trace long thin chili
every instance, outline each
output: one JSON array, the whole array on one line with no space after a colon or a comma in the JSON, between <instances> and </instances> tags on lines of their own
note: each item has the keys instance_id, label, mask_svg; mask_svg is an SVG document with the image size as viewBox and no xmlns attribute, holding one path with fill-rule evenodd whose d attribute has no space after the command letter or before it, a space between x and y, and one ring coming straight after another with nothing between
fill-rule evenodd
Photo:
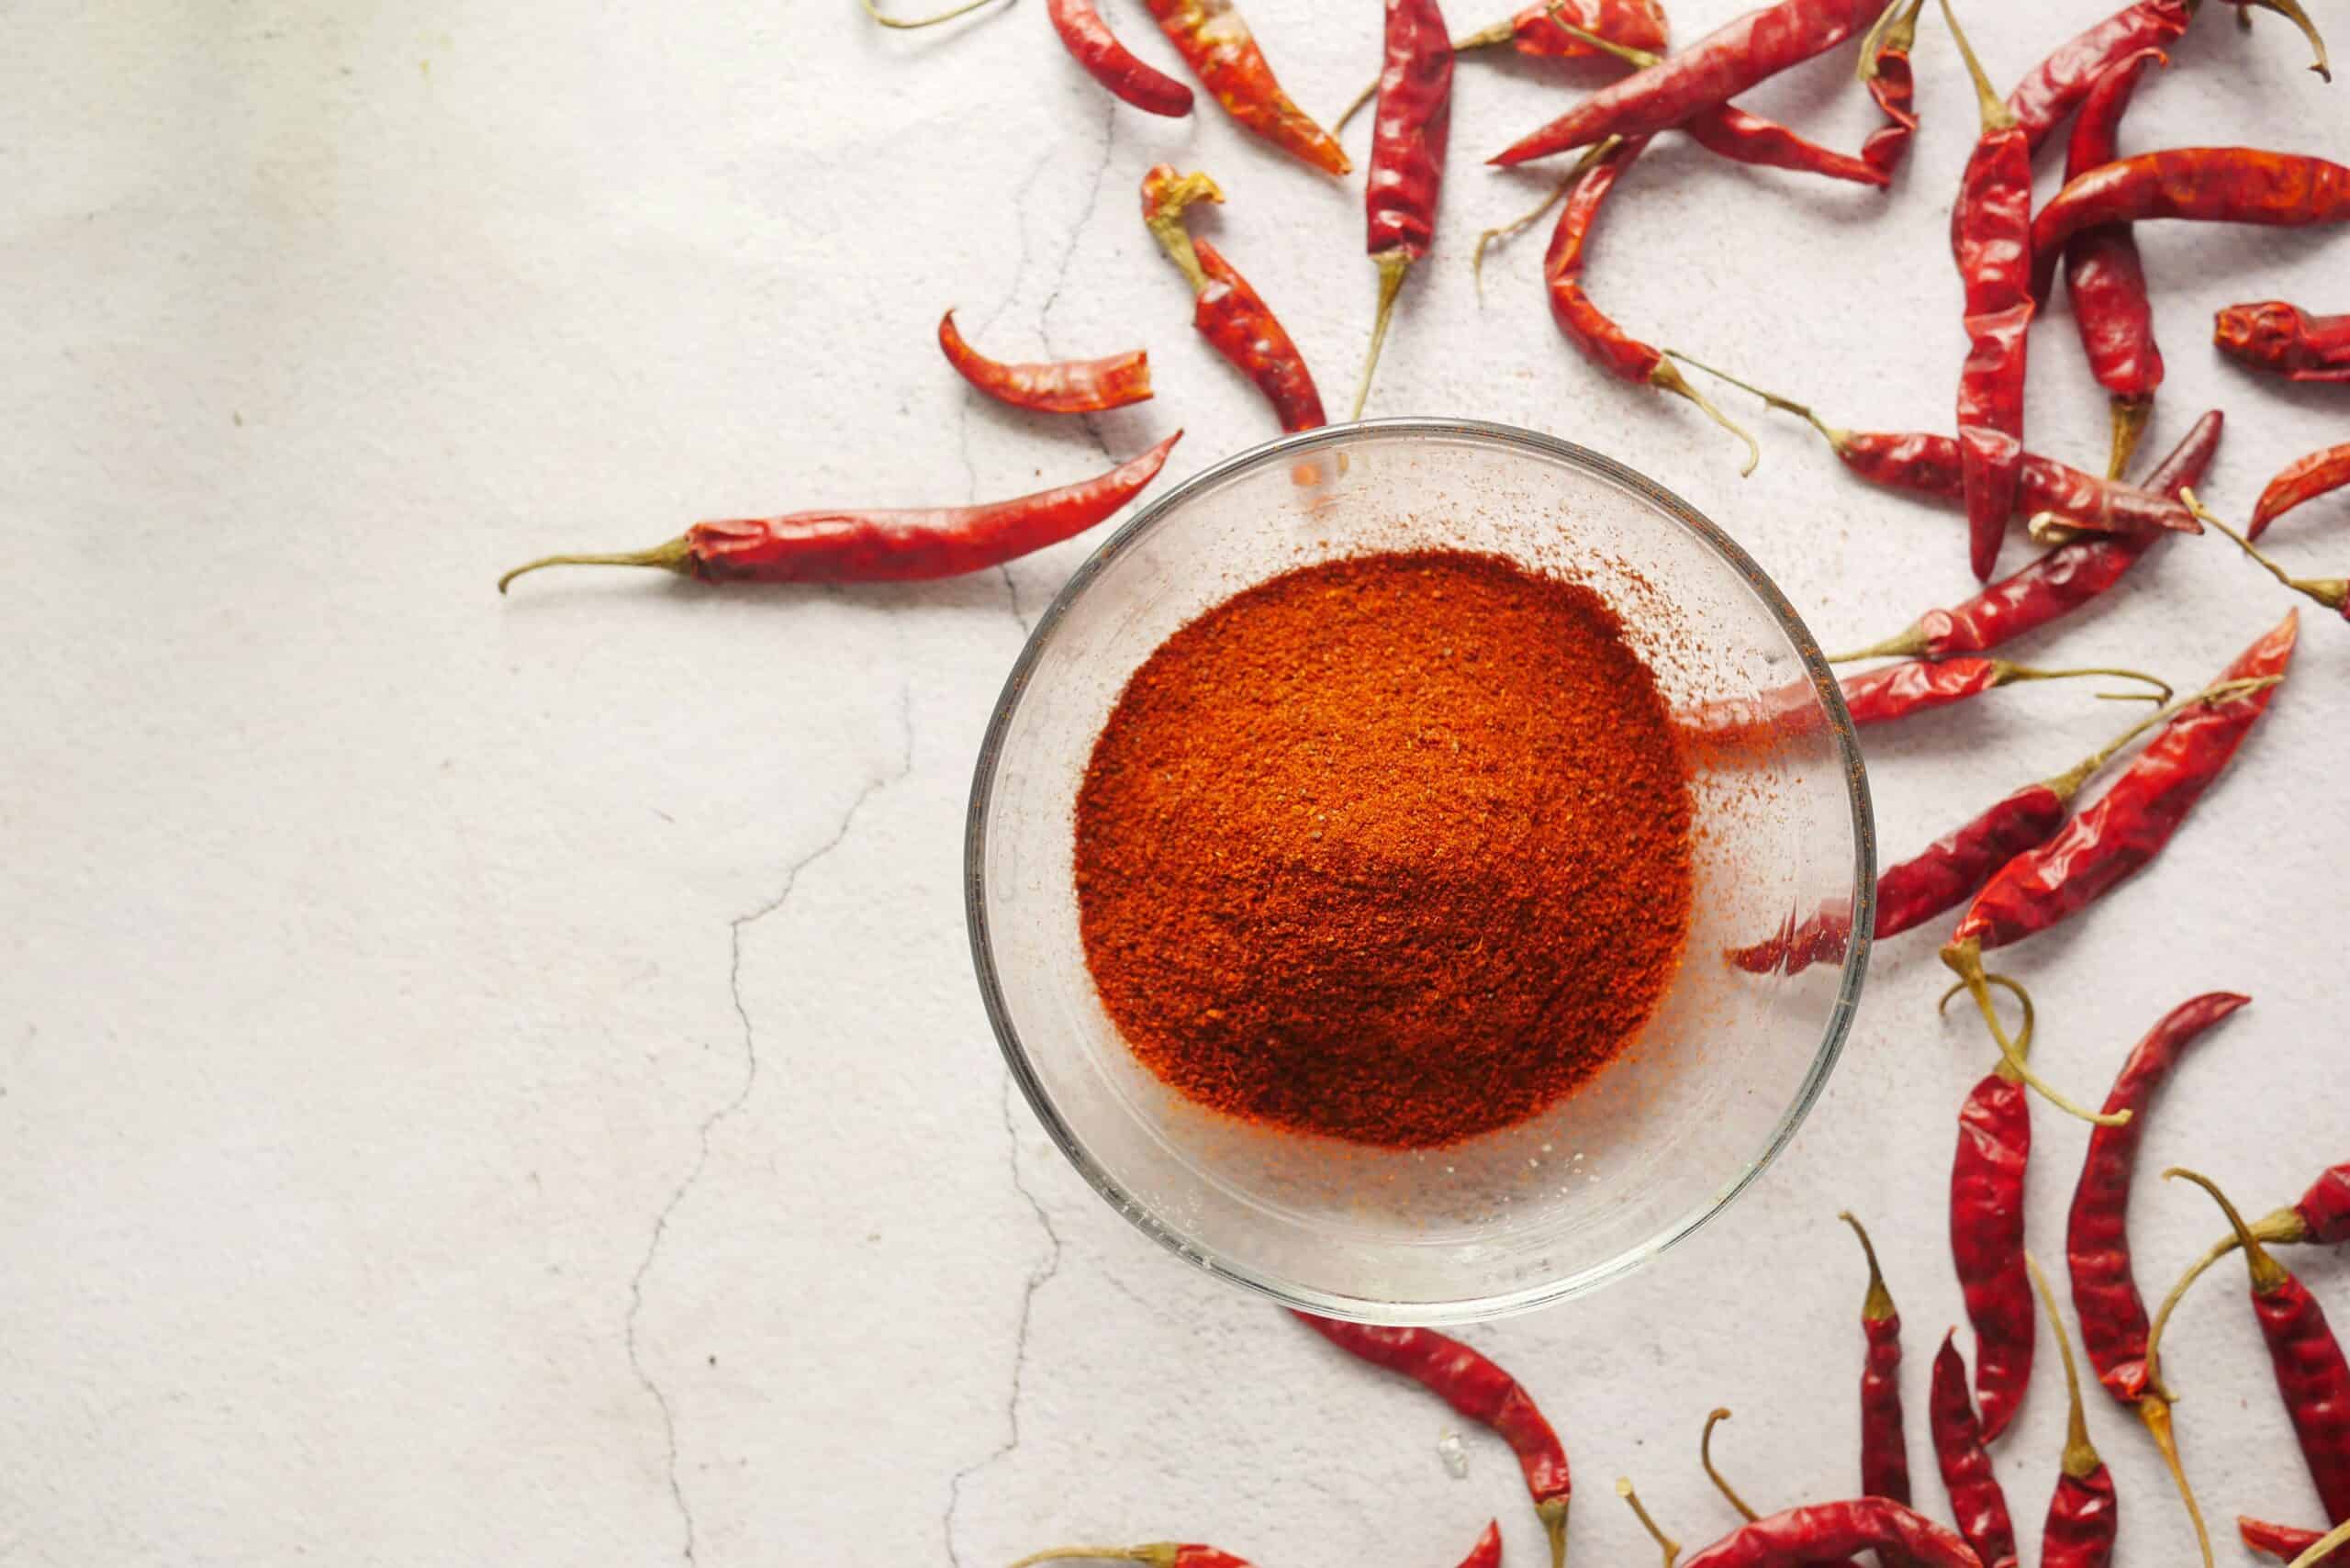
<instances>
[{"instance_id":1,"label":"long thin chili","mask_svg":"<svg viewBox=\"0 0 2350 1568\"><path fill-rule=\"evenodd\" d=\"M1182 432L1179 431L1136 458L1091 479L1007 501L976 506L883 510L815 510L774 518L698 521L678 537L642 552L551 554L513 569L498 579L501 594L520 575L555 565L596 565L658 567L705 581L811 582L909 581L949 577L990 568L1079 534L1114 513L1154 480Z\"/></svg>"},{"instance_id":2,"label":"long thin chili","mask_svg":"<svg viewBox=\"0 0 2350 1568\"><path fill-rule=\"evenodd\" d=\"M2310 453L2290 462L2266 485L2245 532L2249 537L2256 540L2277 518L2313 498L2350 486L2350 442Z\"/></svg>"},{"instance_id":3,"label":"long thin chili","mask_svg":"<svg viewBox=\"0 0 2350 1568\"><path fill-rule=\"evenodd\" d=\"M1681 1568L1803 1568L1871 1549L1926 1568L1984 1568L1960 1536L1899 1503L1882 1498L1863 1497L1797 1506L1751 1521L1685 1560Z\"/></svg>"},{"instance_id":4,"label":"long thin chili","mask_svg":"<svg viewBox=\"0 0 2350 1568\"><path fill-rule=\"evenodd\" d=\"M1430 1328L1374 1327L1343 1322L1293 1311L1292 1315L1337 1347L1364 1361L1417 1382L1464 1417L1492 1429L1508 1444L1517 1459L1550 1542L1552 1568L1564 1562L1566 1529L1572 1487L1568 1461L1561 1442L1526 1389L1501 1367L1470 1347Z\"/></svg>"},{"instance_id":5,"label":"long thin chili","mask_svg":"<svg viewBox=\"0 0 2350 1568\"><path fill-rule=\"evenodd\" d=\"M1368 252L1378 271L1378 290L1371 338L1351 417L1360 419L1402 285L1411 266L1425 255L1431 244L1447 151L1453 51L1437 0L1385 0L1384 63L1379 82L1371 165L1366 190Z\"/></svg>"},{"instance_id":6,"label":"long thin chili","mask_svg":"<svg viewBox=\"0 0 2350 1568\"><path fill-rule=\"evenodd\" d=\"M2044 299L2064 249L2074 234L2104 224L2171 219L2294 227L2350 221L2350 169L2321 158L2237 147L2189 147L2144 153L2109 162L2071 180L2033 216L2031 231L2032 296Z\"/></svg>"},{"instance_id":7,"label":"long thin chili","mask_svg":"<svg viewBox=\"0 0 2350 1568\"><path fill-rule=\"evenodd\" d=\"M1035 411L1070 413L1102 411L1147 400L1153 396L1147 353L1141 349L1093 360L1045 363L1003 363L988 358L970 347L955 325L951 308L941 319L936 333L943 353L956 371L974 386L1008 405Z\"/></svg>"},{"instance_id":8,"label":"long thin chili","mask_svg":"<svg viewBox=\"0 0 2350 1568\"><path fill-rule=\"evenodd\" d=\"M1868 1280L1861 1314L1865 1347L1860 1390L1861 1431L1860 1465L1862 1494L1908 1504L1912 1496L1898 1377L1901 1358L1900 1316L1886 1283L1870 1237L1859 1220L1847 1210L1839 1215L1852 1227L1862 1245L1868 1266Z\"/></svg>"},{"instance_id":9,"label":"long thin chili","mask_svg":"<svg viewBox=\"0 0 2350 1568\"><path fill-rule=\"evenodd\" d=\"M2105 1568L2110 1561L2118 1529L2118 1506L2113 1480L2087 1434L2078 1371L2055 1299L2038 1263L2026 1255L2031 1280L2056 1338L2065 1368L2068 1396L2067 1437L2058 1480L2043 1523L2041 1568Z\"/></svg>"},{"instance_id":10,"label":"long thin chili","mask_svg":"<svg viewBox=\"0 0 2350 1568\"><path fill-rule=\"evenodd\" d=\"M1983 1442L1967 1391L1965 1367L1952 1333L1946 1335L1933 1366L1929 1407L1930 1438L1958 1531L1979 1568L2002 1568L2018 1561L2014 1531L2004 1495Z\"/></svg>"},{"instance_id":11,"label":"long thin chili","mask_svg":"<svg viewBox=\"0 0 2350 1568\"><path fill-rule=\"evenodd\" d=\"M1199 80L1242 127L1313 167L1341 176L1350 172L1351 162L1335 138L1306 115L1281 87L1233 0L1145 0L1157 22Z\"/></svg>"},{"instance_id":12,"label":"long thin chili","mask_svg":"<svg viewBox=\"0 0 2350 1568\"><path fill-rule=\"evenodd\" d=\"M2247 366L2274 373L2297 382L2325 383L2350 382L2350 314L2324 315L2308 312L2283 300L2231 305L2215 313L2213 341L2218 347Z\"/></svg>"},{"instance_id":13,"label":"long thin chili","mask_svg":"<svg viewBox=\"0 0 2350 1568\"><path fill-rule=\"evenodd\" d=\"M2009 684L2095 676L2141 680L2154 688L2156 693L2141 694L2166 702L2172 695L2171 688L2156 677L2132 669L2107 666L2042 669L1995 658L1961 656L1937 661L1908 661L1842 678L1840 684L1853 724L1868 725L1890 722L1968 699Z\"/></svg>"},{"instance_id":14,"label":"long thin chili","mask_svg":"<svg viewBox=\"0 0 2350 1568\"><path fill-rule=\"evenodd\" d=\"M2076 328L2094 378L2109 393L2110 433L2109 476L2121 477L2148 421L2165 367L2153 329L2152 306L2142 262L2130 226L2112 223L2082 230L2065 246L2064 268ZM2157 49L2145 49L2120 60L2098 77L2083 102L2068 144L2065 171L2068 181L2118 157L2118 126L2147 66L2167 58Z\"/></svg>"},{"instance_id":15,"label":"long thin chili","mask_svg":"<svg viewBox=\"0 0 2350 1568\"><path fill-rule=\"evenodd\" d=\"M1142 185L1142 207L1146 225L1192 286L1195 297L1193 327L1224 358L1253 381L1273 407L1285 432L1315 428L1326 423L1318 391L1296 345L1256 290L1207 241L1191 236L1182 220L1183 211L1195 201L1223 202L1222 189L1203 172L1180 175L1170 165L1158 164L1147 173Z\"/></svg>"},{"instance_id":16,"label":"long thin chili","mask_svg":"<svg viewBox=\"0 0 2350 1568\"><path fill-rule=\"evenodd\" d=\"M1151 1568L1253 1568L1246 1560L1217 1548L1199 1543L1156 1542L1132 1546L1070 1546L1046 1550L1020 1558L1009 1568L1027 1568L1038 1562L1069 1560L1140 1562ZM1488 1522L1458 1568L1498 1568L1502 1554L1502 1540L1497 1520Z\"/></svg>"},{"instance_id":17,"label":"long thin chili","mask_svg":"<svg viewBox=\"0 0 2350 1568\"><path fill-rule=\"evenodd\" d=\"M2029 1031L2010 1059L2004 1058L1973 1088L1962 1103L1950 1183L1949 1228L1952 1253L1968 1319L1975 1333L1975 1395L1980 1413L1967 1412L1967 1425L1978 1444L1988 1444L2012 1422L2029 1382L2035 1339L2031 1291L2025 1264L2023 1193L2031 1135L2020 1061L2029 1046ZM1941 1385L1946 1369L1938 1361L1935 1371L1937 1448L1958 1428ZM1961 1509L1961 1531L1976 1540ZM1953 1460L1943 1459L1946 1481ZM1957 1355L1946 1343L1944 1355Z\"/></svg>"},{"instance_id":18,"label":"long thin chili","mask_svg":"<svg viewBox=\"0 0 2350 1568\"><path fill-rule=\"evenodd\" d=\"M1179 118L1192 112L1194 98L1191 88L1135 56L1113 34L1091 0L1047 0L1047 17L1065 49L1090 75L1121 100L1147 113Z\"/></svg>"}]
</instances>

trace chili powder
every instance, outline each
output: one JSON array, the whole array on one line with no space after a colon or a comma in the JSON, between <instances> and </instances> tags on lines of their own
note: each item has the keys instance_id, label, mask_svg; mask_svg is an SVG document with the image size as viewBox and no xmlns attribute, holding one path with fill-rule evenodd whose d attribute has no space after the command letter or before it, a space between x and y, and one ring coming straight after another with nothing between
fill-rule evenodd
<instances>
[{"instance_id":1,"label":"chili powder","mask_svg":"<svg viewBox=\"0 0 2350 1568\"><path fill-rule=\"evenodd\" d=\"M1686 767L1653 676L1600 594L1491 555L1442 551L1365 555L1304 566L1250 588L1181 628L1134 674L1099 736L1076 803L1075 878L1086 959L1107 1014L1143 1064L1192 1101L1253 1121L1374 1145L1414 1148L1450 1143L1527 1119L1586 1081L1644 1025L1681 959L1690 907L1692 811Z\"/></svg>"}]
</instances>

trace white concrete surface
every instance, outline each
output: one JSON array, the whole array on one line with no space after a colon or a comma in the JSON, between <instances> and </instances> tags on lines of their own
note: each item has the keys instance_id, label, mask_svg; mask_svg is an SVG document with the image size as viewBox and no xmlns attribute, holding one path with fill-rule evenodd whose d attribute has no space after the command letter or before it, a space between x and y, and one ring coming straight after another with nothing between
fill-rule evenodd
<instances>
[{"instance_id":1,"label":"white concrete surface","mask_svg":"<svg viewBox=\"0 0 2350 1568\"><path fill-rule=\"evenodd\" d=\"M0 777L8 955L0 971L0 1563L860 1562L989 1567L1063 1539L1210 1539L1272 1568L1452 1562L1496 1514L1515 1568L1541 1561L1513 1465L1472 1433L1465 1480L1438 1460L1450 1416L1147 1246L1065 1169L1007 1085L968 971L956 870L975 738L1026 626L1091 539L976 579L910 589L721 593L627 573L544 577L501 601L497 571L547 548L651 543L699 514L1015 494L1188 426L1171 478L1270 432L1256 396L1192 337L1184 292L1136 219L1137 177L1159 158L1212 168L1231 192L1216 235L1282 314L1342 408L1369 322L1359 193L1260 151L1215 110L1166 123L1113 104L1061 54L1035 0L938 34L883 34L851 6L16 4L0 19L0 509L10 540ZM1943 975L1920 938L1884 950L1841 1070L1790 1154L1723 1224L1595 1300L1471 1332L1537 1388L1572 1446L1580 1562L1650 1560L1608 1483L1623 1472L1692 1543L1729 1522L1693 1462L1704 1411L1736 1406L1723 1455L1758 1502L1851 1488L1860 1268L1835 1210L1871 1215L1909 1326L1913 1464L1938 1508L1921 1418L1930 1350L1960 1308L1942 1230L1953 1105L1986 1063L1975 1031L1931 1016ZM2346 628L2312 613L2292 689L2159 866L2013 966L2043 1002L2042 1065L2091 1091L2163 1007L2211 986L2259 999L2188 1067L2150 1129L2148 1167L2191 1157L2265 1208L2346 1149L2341 1056ZM1471 414L1565 433L1662 477L1743 537L1833 644L1877 634L1968 588L1953 518L1849 483L1801 427L1773 419L1754 478L1693 409L1602 381L1547 324L1530 234L1470 287L1468 242L1547 181L1480 164L1595 73L1465 59L1440 250L1405 297L1373 410ZM1939 22L1919 51L1927 132L1889 199L1657 148L1621 188L1591 272L1607 305L1652 336L1766 373L1848 422L1941 425L1963 344L1942 229L1975 108ZM2209 350L2211 309L2271 295L2350 308L2350 238L2169 227L2143 237L2171 367L2151 452L2215 402L2232 417L2210 498L2239 515L2283 459L2344 435L2344 394L2256 383ZM2014 691L1872 741L1883 840L1897 854L2109 732L2114 710L2055 688ZM2245 40L2213 5L2128 123L2132 146L2224 140L2350 153L2350 86L2324 89L2273 17ZM2184 1437L2210 1509L2317 1518L2242 1304L2216 1290L2185 1314L2174 1350ZM2149 665L2192 683L2281 613L2284 596L2215 542L2180 543L2025 657ZM1080 428L986 405L945 369L930 333L948 303L983 350L1009 356L1152 349L1160 398ZM1332 113L1373 66L1378 7L1250 0L1260 38L1303 102ZM2034 342L2033 444L2095 465L2105 424L2060 300ZM2090 1411L2123 1491L2123 1568L2185 1562L2190 1545L2149 1450L2117 1408ZM1999 1462L2030 1551L2055 1469L2063 1399L2051 1358ZM1968 6L1979 50L2005 82L2109 0ZM1842 51L1750 100L1849 147L1870 123ZM2135 1224L2152 1284L2214 1230L2206 1203L2146 1182ZM2040 1114L2032 1244L2053 1262L2084 1130ZM2305 569L2350 567L2339 502L2275 535ZM1139 6L1105 4L1137 50L1172 65ZM1738 0L1675 0L1684 39L1729 16ZM2350 1306L2340 1259L2297 1259L2336 1307Z\"/></svg>"}]
</instances>

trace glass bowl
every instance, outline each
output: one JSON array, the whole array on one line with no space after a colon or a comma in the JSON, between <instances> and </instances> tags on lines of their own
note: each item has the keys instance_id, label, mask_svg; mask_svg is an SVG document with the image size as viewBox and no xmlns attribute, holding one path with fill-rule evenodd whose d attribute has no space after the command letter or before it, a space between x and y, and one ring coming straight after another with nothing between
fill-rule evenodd
<instances>
[{"instance_id":1,"label":"glass bowl","mask_svg":"<svg viewBox=\"0 0 2350 1568\"><path fill-rule=\"evenodd\" d=\"M1432 1324L1504 1315L1573 1296L1635 1269L1727 1206L1783 1148L1824 1086L1855 1010L1869 943L1798 973L1747 974L1721 956L1831 906L1865 934L1874 923L1874 837L1863 765L1841 696L1817 645L1784 597L1729 535L1661 487L1584 448L1527 431L1460 420L1392 420L1300 432L1222 462L1159 496L1084 562L1043 616L1008 678L983 740L969 806L965 864L967 916L981 994L1012 1072L1057 1145L1098 1192L1143 1231L1185 1260L1293 1306L1360 1321ZM1177 627L1257 581L1318 560L1384 550L1444 547L1492 552L1591 587L1611 599L1676 711L1768 712L1768 744L1695 750L1695 881L1685 960L1643 1030L1597 1077L1529 1120L1436 1149L1386 1149L1259 1126L1197 1106L1160 1082L1128 1051L1100 1004L1080 948L1073 874L1074 802L1096 737L1128 677Z\"/></svg>"}]
</instances>

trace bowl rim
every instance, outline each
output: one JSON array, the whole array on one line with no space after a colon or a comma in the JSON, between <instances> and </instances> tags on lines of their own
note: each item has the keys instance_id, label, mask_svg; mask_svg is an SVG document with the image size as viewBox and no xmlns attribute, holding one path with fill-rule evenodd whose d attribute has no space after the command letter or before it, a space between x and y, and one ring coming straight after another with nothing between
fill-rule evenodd
<instances>
[{"instance_id":1,"label":"bowl rim","mask_svg":"<svg viewBox=\"0 0 2350 1568\"><path fill-rule=\"evenodd\" d=\"M979 751L967 810L963 872L967 933L984 1009L1010 1073L1052 1142L1094 1191L1147 1236L1184 1260L1281 1305L1330 1317L1381 1324L1454 1324L1515 1315L1586 1294L1636 1271L1712 1221L1749 1190L1784 1150L1823 1092L1853 1022L1872 948L1875 896L1875 834L1868 778L1854 726L1825 655L1783 591L1739 543L1680 496L1611 458L1565 439L1515 426L1465 418L1404 417L1332 424L1274 438L1206 466L1158 495L1116 529L1071 574L1034 624L995 700ZM1108 567L1192 498L1245 472L1366 435L1472 440L1524 451L1581 469L1628 490L1707 544L1744 578L1794 648L1829 717L1847 790L1854 844L1854 931L1818 1049L1761 1152L1733 1180L1671 1221L1654 1236L1574 1273L1498 1294L1396 1304L1337 1295L1213 1255L1201 1244L1165 1225L1097 1163L1047 1095L1010 1019L992 952L985 899L986 823L997 771L1013 717L1058 624Z\"/></svg>"}]
</instances>

